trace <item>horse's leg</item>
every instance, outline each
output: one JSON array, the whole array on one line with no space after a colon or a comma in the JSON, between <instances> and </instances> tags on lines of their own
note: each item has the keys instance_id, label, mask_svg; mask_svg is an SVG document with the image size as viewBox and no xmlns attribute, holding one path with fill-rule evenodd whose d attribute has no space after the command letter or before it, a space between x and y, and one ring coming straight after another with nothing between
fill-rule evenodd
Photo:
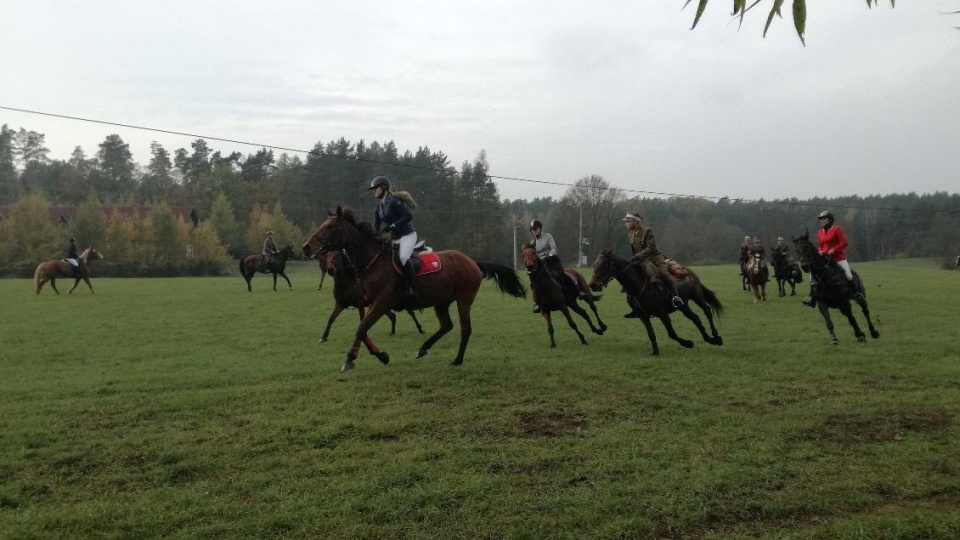
<instances>
[{"instance_id":1,"label":"horse's leg","mask_svg":"<svg viewBox=\"0 0 960 540\"><path fill-rule=\"evenodd\" d=\"M391 311L387 311L385 314L390 321L391 325L390 335L395 335L396 323L396 315Z\"/></svg>"},{"instance_id":2,"label":"horse's leg","mask_svg":"<svg viewBox=\"0 0 960 540\"><path fill-rule=\"evenodd\" d=\"M317 291L322 290L322 286L326 275L326 272L321 271L321 278Z\"/></svg>"},{"instance_id":3,"label":"horse's leg","mask_svg":"<svg viewBox=\"0 0 960 540\"><path fill-rule=\"evenodd\" d=\"M862 343L866 341L866 337L855 317L851 306L849 302L846 302L838 308L842 314L846 316L851 326L853 327L855 336L858 342Z\"/></svg>"},{"instance_id":4,"label":"horse's leg","mask_svg":"<svg viewBox=\"0 0 960 540\"><path fill-rule=\"evenodd\" d=\"M762 301L766 301L766 291L765 293L766 282L762 282L760 286L761 297Z\"/></svg>"},{"instance_id":5,"label":"horse's leg","mask_svg":"<svg viewBox=\"0 0 960 540\"><path fill-rule=\"evenodd\" d=\"M87 284L89 289L92 294L95 294L95 292L90 281L88 277L84 276L83 281Z\"/></svg>"},{"instance_id":6,"label":"horse's leg","mask_svg":"<svg viewBox=\"0 0 960 540\"><path fill-rule=\"evenodd\" d=\"M817 306L819 309L826 326L831 338L831 345L837 346L839 342L835 334L835 328L829 313L829 309L826 304L822 302L818 302Z\"/></svg>"},{"instance_id":7,"label":"horse's leg","mask_svg":"<svg viewBox=\"0 0 960 540\"><path fill-rule=\"evenodd\" d=\"M36 294L40 294L41 290L48 280L48 278L41 272L40 272L37 279L36 286Z\"/></svg>"},{"instance_id":8,"label":"horse's leg","mask_svg":"<svg viewBox=\"0 0 960 540\"><path fill-rule=\"evenodd\" d=\"M679 310L686 318L692 322L701 334L702 338L708 343L712 340L711 336L707 334L705 327L703 325L701 320L697 314L690 308L688 304L684 304Z\"/></svg>"},{"instance_id":9,"label":"horse's leg","mask_svg":"<svg viewBox=\"0 0 960 540\"><path fill-rule=\"evenodd\" d=\"M50 277L49 282L54 291L59 295L60 294L58 289L56 286L56 277Z\"/></svg>"},{"instance_id":10,"label":"horse's leg","mask_svg":"<svg viewBox=\"0 0 960 540\"><path fill-rule=\"evenodd\" d=\"M379 350L367 334L369 330L389 308L390 305L374 303L359 324L355 336L355 340L340 371L347 371L353 369L356 358L358 357L360 344L363 343L370 354L378 358L381 363L385 364L389 364L389 355L384 351Z\"/></svg>"},{"instance_id":11,"label":"horse's leg","mask_svg":"<svg viewBox=\"0 0 960 540\"><path fill-rule=\"evenodd\" d=\"M552 318L549 310L544 309L540 311L547 324L547 328L550 341L550 348L556 348L554 333L554 327L552 323Z\"/></svg>"},{"instance_id":12,"label":"horse's leg","mask_svg":"<svg viewBox=\"0 0 960 540\"><path fill-rule=\"evenodd\" d=\"M80 277L76 277L75 280L74 285L69 289L68 294L72 294L72 292L76 289L80 282L82 278Z\"/></svg>"},{"instance_id":13,"label":"horse's leg","mask_svg":"<svg viewBox=\"0 0 960 540\"><path fill-rule=\"evenodd\" d=\"M580 306L576 300L571 303L567 304L567 308L582 317L588 324L592 332L597 335L602 335L604 331L596 327L586 311ZM567 316L572 322L572 317ZM582 342L586 343L582 339Z\"/></svg>"},{"instance_id":14,"label":"horse's leg","mask_svg":"<svg viewBox=\"0 0 960 540\"><path fill-rule=\"evenodd\" d=\"M411 309L412 310L407 310L407 312L414 322L417 329L418 333L423 334L425 333L414 311Z\"/></svg>"},{"instance_id":15,"label":"horse's leg","mask_svg":"<svg viewBox=\"0 0 960 540\"><path fill-rule=\"evenodd\" d=\"M253 273L248 271L246 268L241 268L242 276L245 280L248 288L248 292L252 292L251 280L252 280Z\"/></svg>"},{"instance_id":16,"label":"horse's leg","mask_svg":"<svg viewBox=\"0 0 960 540\"><path fill-rule=\"evenodd\" d=\"M277 291L276 287L277 279L277 273L272 273L273 281L273 290L276 291Z\"/></svg>"},{"instance_id":17,"label":"horse's leg","mask_svg":"<svg viewBox=\"0 0 960 540\"><path fill-rule=\"evenodd\" d=\"M719 346L723 344L723 340L719 333L714 321L713 310L709 304L705 300L702 295L692 297L691 299L704 313L710 327L711 333L711 337L705 337L705 341L710 344Z\"/></svg>"},{"instance_id":18,"label":"horse's leg","mask_svg":"<svg viewBox=\"0 0 960 540\"><path fill-rule=\"evenodd\" d=\"M694 348L694 342L681 337L677 334L672 324L669 314L665 313L658 316L667 331L669 337L685 348Z\"/></svg>"},{"instance_id":19,"label":"horse's leg","mask_svg":"<svg viewBox=\"0 0 960 540\"><path fill-rule=\"evenodd\" d=\"M860 300L855 300L860 307L867 321L870 333L872 338L879 338L880 334L878 330L876 329L872 320L870 316L870 311L866 299Z\"/></svg>"},{"instance_id":20,"label":"horse's leg","mask_svg":"<svg viewBox=\"0 0 960 540\"><path fill-rule=\"evenodd\" d=\"M592 297L588 297L585 301L587 302L594 314L597 320L598 326L600 331L599 334L601 335L607 330L607 326L602 320L597 309L596 304ZM587 292L588 296L590 293L588 290Z\"/></svg>"},{"instance_id":21,"label":"horse's leg","mask_svg":"<svg viewBox=\"0 0 960 540\"><path fill-rule=\"evenodd\" d=\"M588 345L584 335L580 331L572 317L569 310L570 306L563 305L560 310L563 314L567 320L568 324L574 331L577 335L582 345ZM586 319L586 313L580 308L578 308L581 315ZM592 321L590 325L592 329L593 327ZM590 322L588 318L588 322Z\"/></svg>"},{"instance_id":22,"label":"horse's leg","mask_svg":"<svg viewBox=\"0 0 960 540\"><path fill-rule=\"evenodd\" d=\"M335 320L337 319L344 308L339 301L335 301L335 305L333 310L328 318L328 321L324 331L319 341L321 343L327 342L330 331ZM361 322L363 318L363 311L361 307L360 314Z\"/></svg>"},{"instance_id":23,"label":"horse's leg","mask_svg":"<svg viewBox=\"0 0 960 540\"><path fill-rule=\"evenodd\" d=\"M645 328L652 347L651 355L656 356L660 355L656 334L649 316L643 313L639 317Z\"/></svg>"},{"instance_id":24,"label":"horse's leg","mask_svg":"<svg viewBox=\"0 0 960 540\"><path fill-rule=\"evenodd\" d=\"M451 365L460 366L463 362L464 356L467 345L472 333L472 328L471 311L472 303L476 293L468 298L461 298L457 300L458 312L459 314L461 333L460 343L457 356Z\"/></svg>"},{"instance_id":25,"label":"horse's leg","mask_svg":"<svg viewBox=\"0 0 960 540\"><path fill-rule=\"evenodd\" d=\"M426 355L431 347L441 338L453 328L453 324L449 314L449 308L452 302L448 301L434 306L435 313L440 324L439 329L422 344L417 354L417 358L421 358Z\"/></svg>"},{"instance_id":26,"label":"horse's leg","mask_svg":"<svg viewBox=\"0 0 960 540\"><path fill-rule=\"evenodd\" d=\"M280 271L279 273L286 281L290 290L292 290L292 285L289 279L285 273L285 271ZM274 278L276 281L276 275L275 273Z\"/></svg>"}]
</instances>

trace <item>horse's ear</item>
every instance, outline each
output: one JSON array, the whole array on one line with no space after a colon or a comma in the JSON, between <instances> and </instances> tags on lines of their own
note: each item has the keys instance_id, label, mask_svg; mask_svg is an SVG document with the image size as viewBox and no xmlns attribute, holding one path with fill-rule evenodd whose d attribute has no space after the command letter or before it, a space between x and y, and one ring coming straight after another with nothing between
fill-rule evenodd
<instances>
[{"instance_id":1,"label":"horse's ear","mask_svg":"<svg viewBox=\"0 0 960 540\"><path fill-rule=\"evenodd\" d=\"M334 214L331 210L327 209L327 213L328 217L333 217L334 215Z\"/></svg>"},{"instance_id":2,"label":"horse's ear","mask_svg":"<svg viewBox=\"0 0 960 540\"><path fill-rule=\"evenodd\" d=\"M338 205L336 211L336 215L338 218L342 218L343 216L343 211L342 206Z\"/></svg>"}]
</instances>

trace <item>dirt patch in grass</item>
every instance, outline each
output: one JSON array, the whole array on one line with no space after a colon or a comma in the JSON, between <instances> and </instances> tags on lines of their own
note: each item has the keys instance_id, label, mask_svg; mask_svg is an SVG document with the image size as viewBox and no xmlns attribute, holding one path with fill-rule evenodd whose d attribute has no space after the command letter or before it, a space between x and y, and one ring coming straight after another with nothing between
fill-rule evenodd
<instances>
[{"instance_id":1,"label":"dirt patch in grass","mask_svg":"<svg viewBox=\"0 0 960 540\"><path fill-rule=\"evenodd\" d=\"M901 440L906 432L927 433L943 430L951 426L955 416L944 408L934 408L932 409L900 409L880 411L873 415L863 414L837 414L826 417L821 424L803 431L801 435L801 439L822 441L843 444L877 443Z\"/></svg>"},{"instance_id":2,"label":"dirt patch in grass","mask_svg":"<svg viewBox=\"0 0 960 540\"><path fill-rule=\"evenodd\" d=\"M518 413L517 417L519 430L522 436L532 438L552 438L573 435L579 435L587 426L586 414L566 411L553 412L535 411Z\"/></svg>"}]
</instances>

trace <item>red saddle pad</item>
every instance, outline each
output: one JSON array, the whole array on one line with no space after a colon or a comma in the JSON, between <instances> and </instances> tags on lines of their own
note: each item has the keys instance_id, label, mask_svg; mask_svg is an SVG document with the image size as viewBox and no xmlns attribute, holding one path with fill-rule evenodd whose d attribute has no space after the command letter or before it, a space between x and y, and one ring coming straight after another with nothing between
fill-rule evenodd
<instances>
[{"instance_id":1,"label":"red saddle pad","mask_svg":"<svg viewBox=\"0 0 960 540\"><path fill-rule=\"evenodd\" d=\"M420 254L419 257L421 265L417 273L417 276L434 273L441 270L441 265L436 252L432 252L424 254ZM393 261L394 267L397 273L401 275L403 274L402 269L397 265L396 261Z\"/></svg>"}]
</instances>

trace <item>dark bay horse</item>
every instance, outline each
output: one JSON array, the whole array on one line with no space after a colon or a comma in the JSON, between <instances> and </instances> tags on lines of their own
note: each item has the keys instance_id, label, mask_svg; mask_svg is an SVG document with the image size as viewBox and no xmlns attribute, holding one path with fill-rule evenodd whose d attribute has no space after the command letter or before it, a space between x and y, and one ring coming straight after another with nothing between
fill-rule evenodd
<instances>
[{"instance_id":1,"label":"dark bay horse","mask_svg":"<svg viewBox=\"0 0 960 540\"><path fill-rule=\"evenodd\" d=\"M870 313L862 280L857 272L852 271L856 290L852 291L842 269L820 255L816 247L809 239L809 231L797 238L791 237L802 269L811 274L811 282L817 285L815 292L812 296L823 318L831 338L831 344L835 346L839 343L834 330L834 326L829 313L829 308L837 309L846 316L853 329L858 342L865 342L866 338L853 313L849 300L854 299L860 307L867 321L871 336L876 339L880 335L870 317ZM854 296L855 291L860 293L860 299Z\"/></svg>"},{"instance_id":2,"label":"dark bay horse","mask_svg":"<svg viewBox=\"0 0 960 540\"><path fill-rule=\"evenodd\" d=\"M45 283L49 282L54 291L59 294L56 284L56 278L73 278L75 281L73 287L69 290L71 294L82 280L87 284L90 292L94 293L90 279L90 263L94 260L102 260L104 256L94 248L90 247L82 252L78 258L79 264L79 271L75 273L72 266L63 260L50 260L39 264L35 271L34 281L36 294L39 294Z\"/></svg>"},{"instance_id":3,"label":"dark bay horse","mask_svg":"<svg viewBox=\"0 0 960 540\"><path fill-rule=\"evenodd\" d=\"M769 280L769 270L759 253L751 255L751 256L745 267L747 279L754 296L754 303L761 301L766 301L766 295L765 290L766 284Z\"/></svg>"},{"instance_id":4,"label":"dark bay horse","mask_svg":"<svg viewBox=\"0 0 960 540\"><path fill-rule=\"evenodd\" d=\"M783 297L787 296L786 289L786 285L791 286L791 291L790 296L796 296L795 288L796 284L803 282L803 273L799 265L795 262L790 261L786 256L774 256L772 260L776 282L778 287L778 296Z\"/></svg>"},{"instance_id":5,"label":"dark bay horse","mask_svg":"<svg viewBox=\"0 0 960 540\"><path fill-rule=\"evenodd\" d=\"M516 271L502 265L474 261L462 252L451 250L436 252L441 266L441 271L420 275L416 279L417 296L411 300L405 299L402 290L403 279L394 266L390 247L376 237L369 223L358 223L352 211L338 206L336 212L328 212L328 217L309 238L302 248L307 257L318 251L347 250L360 275L360 285L370 305L356 332L354 343L348 351L341 371L353 369L361 342L365 344L369 352L385 364L389 362L389 354L380 350L367 338L367 332L388 310L433 308L441 327L421 345L417 357L424 357L431 347L454 327L449 312L450 307L455 301L459 313L461 334L458 352L452 365L461 365L472 330L471 308L483 279L494 279L500 291L519 298L526 296L526 291Z\"/></svg>"},{"instance_id":6,"label":"dark bay horse","mask_svg":"<svg viewBox=\"0 0 960 540\"><path fill-rule=\"evenodd\" d=\"M361 290L356 266L345 251L329 251L320 259L324 264L322 268L333 277L334 283L333 295L335 300L334 310L330 315L325 329L320 340L321 344L327 341L332 325L344 309L351 308L358 308L360 320L364 318L365 308L369 303L364 300ZM384 314L390 319L391 327L390 335L394 335L396 328L396 316L392 311L388 311ZM414 312L408 308L407 312L413 320L419 333L425 333Z\"/></svg>"},{"instance_id":7,"label":"dark bay horse","mask_svg":"<svg viewBox=\"0 0 960 540\"><path fill-rule=\"evenodd\" d=\"M692 348L694 343L676 334L669 315L677 309L693 322L706 342L713 345L723 345L723 340L714 324L714 314L720 316L723 312L723 307L715 293L702 284L692 271L686 270L687 277L677 280L677 289L684 302L681 308L673 308L669 295L666 292L650 283L648 275L640 265L649 263L639 261L631 262L616 255L609 249L599 254L593 265L594 273L590 284L591 290L600 291L612 280L616 279L622 286L627 295L628 304L638 313L652 346L652 355L659 355L657 339L651 323L651 317L657 317L667 330L669 337L685 348ZM705 313L713 335L708 335L700 319L686 303L692 300Z\"/></svg>"},{"instance_id":8,"label":"dark bay horse","mask_svg":"<svg viewBox=\"0 0 960 540\"><path fill-rule=\"evenodd\" d=\"M273 259L272 264L267 265L260 255L250 255L240 260L239 267L241 274L247 283L248 291L252 292L251 281L255 273L271 273L273 276L273 290L276 291L277 277L279 275L283 277L287 282L290 289L292 289L292 285L289 279L285 273L285 266L288 259L295 256L295 251L291 245L287 245L275 254Z\"/></svg>"},{"instance_id":9,"label":"dark bay horse","mask_svg":"<svg viewBox=\"0 0 960 540\"><path fill-rule=\"evenodd\" d=\"M556 348L551 311L560 311L579 338L582 345L587 345L586 341L569 312L572 310L586 320L593 333L601 335L606 331L607 327L600 318L595 302L601 298L592 294L584 277L576 269L564 268L565 273L575 281L583 299L591 308L598 323L596 327L585 310L578 303L578 296L560 285L550 276L549 272L537 255L535 247L530 244L521 244L521 250L523 262L530 280L530 286L534 296L534 302L540 306L540 313L546 321L550 340L550 348Z\"/></svg>"}]
</instances>

